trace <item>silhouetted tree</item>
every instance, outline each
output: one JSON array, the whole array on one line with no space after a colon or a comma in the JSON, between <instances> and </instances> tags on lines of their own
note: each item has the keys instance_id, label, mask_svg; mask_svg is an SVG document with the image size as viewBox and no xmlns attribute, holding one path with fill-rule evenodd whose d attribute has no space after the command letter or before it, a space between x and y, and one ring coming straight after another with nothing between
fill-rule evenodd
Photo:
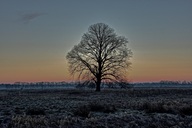
<instances>
[{"instance_id":1,"label":"silhouetted tree","mask_svg":"<svg viewBox=\"0 0 192 128\"><path fill-rule=\"evenodd\" d=\"M73 75L78 72L78 78L84 81L94 81L94 82L96 86L96 91L100 91L100 86L102 81L118 81L124 79L124 73L128 68L130 64L129 60L132 55L132 54L131 50L127 47L128 42L126 38L122 36L118 36L114 31L115 30L111 28L107 25L103 23L98 23L93 25L92 25L88 28L88 32L83 35L81 40L79 44L74 46L72 50L68 53L66 58L67 58L70 65L69 69L72 75Z\"/></svg>"}]
</instances>

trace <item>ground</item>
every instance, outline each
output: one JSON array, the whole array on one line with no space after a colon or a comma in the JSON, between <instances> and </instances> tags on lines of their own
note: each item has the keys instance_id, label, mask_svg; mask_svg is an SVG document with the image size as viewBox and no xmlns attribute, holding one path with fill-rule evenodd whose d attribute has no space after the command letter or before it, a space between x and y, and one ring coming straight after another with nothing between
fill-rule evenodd
<instances>
[{"instance_id":1,"label":"ground","mask_svg":"<svg viewBox=\"0 0 192 128\"><path fill-rule=\"evenodd\" d=\"M0 127L27 128L39 127L44 128L51 127L49 128L78 127L101 127L105 128L112 127L116 128L121 127L138 128L136 127L149 128L166 128L170 127L174 128L187 127L192 127L192 89L139 89L117 90L103 90L100 92L96 92L92 90L80 90L74 89L72 90L9 90L0 90Z\"/></svg>"}]
</instances>

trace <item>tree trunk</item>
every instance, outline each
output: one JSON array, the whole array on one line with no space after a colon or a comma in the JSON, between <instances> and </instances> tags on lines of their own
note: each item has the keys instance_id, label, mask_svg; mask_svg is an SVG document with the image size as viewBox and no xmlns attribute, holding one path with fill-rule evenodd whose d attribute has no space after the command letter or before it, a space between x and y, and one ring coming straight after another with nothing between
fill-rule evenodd
<instances>
[{"instance_id":1,"label":"tree trunk","mask_svg":"<svg viewBox=\"0 0 192 128\"><path fill-rule=\"evenodd\" d=\"M101 55L102 51L102 42L99 42L99 56L97 61L98 63L98 71L97 78L96 87L96 91L99 92L100 90L101 81L102 69L102 59Z\"/></svg>"},{"instance_id":2,"label":"tree trunk","mask_svg":"<svg viewBox=\"0 0 192 128\"><path fill-rule=\"evenodd\" d=\"M96 91L99 92L100 90L101 80L98 80L96 83Z\"/></svg>"}]
</instances>

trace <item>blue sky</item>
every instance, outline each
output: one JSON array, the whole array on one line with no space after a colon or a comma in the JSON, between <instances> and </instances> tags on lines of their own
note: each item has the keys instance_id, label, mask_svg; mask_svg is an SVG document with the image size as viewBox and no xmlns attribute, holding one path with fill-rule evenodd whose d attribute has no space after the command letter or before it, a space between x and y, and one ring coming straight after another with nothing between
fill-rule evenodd
<instances>
[{"instance_id":1,"label":"blue sky","mask_svg":"<svg viewBox=\"0 0 192 128\"><path fill-rule=\"evenodd\" d=\"M156 81L164 79L173 80L192 80L191 76L192 72L192 49L192 0L165 0L157 1L147 0L143 1L135 0L78 0L20 0L1 0L0 5L0 82L27 81L59 81L72 79L67 70L68 66L65 57L67 53L74 45L79 43L84 32L86 32L89 26L95 23L102 22L107 24L111 27L114 28L117 34L127 37L129 41L129 45L133 52L132 67L128 76L131 81Z\"/></svg>"}]
</instances>

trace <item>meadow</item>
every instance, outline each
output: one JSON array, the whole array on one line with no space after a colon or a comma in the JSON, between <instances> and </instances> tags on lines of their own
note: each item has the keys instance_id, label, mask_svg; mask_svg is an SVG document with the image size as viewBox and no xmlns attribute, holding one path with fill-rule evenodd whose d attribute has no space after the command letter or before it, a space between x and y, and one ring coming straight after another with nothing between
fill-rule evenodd
<instances>
[{"instance_id":1,"label":"meadow","mask_svg":"<svg viewBox=\"0 0 192 128\"><path fill-rule=\"evenodd\" d=\"M0 127L3 128L35 128L33 127L49 128L82 127L95 127L108 128L113 127L118 128L122 127L137 128L141 127L154 128L177 128L192 127L192 89L176 89L167 88L151 89L134 88L130 89L105 89L100 92L96 92L93 90L67 89L43 90L34 90L30 89L26 90L0 90Z\"/></svg>"}]
</instances>

